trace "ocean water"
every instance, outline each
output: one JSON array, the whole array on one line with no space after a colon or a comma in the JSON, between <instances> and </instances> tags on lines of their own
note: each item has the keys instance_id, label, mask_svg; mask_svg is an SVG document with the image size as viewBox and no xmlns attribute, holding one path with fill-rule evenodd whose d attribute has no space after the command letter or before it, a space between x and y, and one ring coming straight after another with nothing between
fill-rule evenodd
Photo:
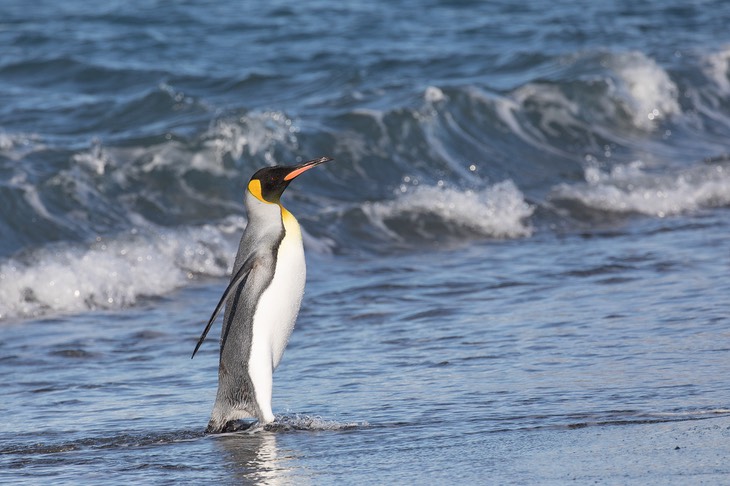
<instances>
[{"instance_id":1,"label":"ocean water","mask_svg":"<svg viewBox=\"0 0 730 486\"><path fill-rule=\"evenodd\" d=\"M3 385L0 436L0 481L15 484L137 482L161 484L200 481L233 484L394 484L563 483L570 457L556 457L552 446L644 428L668 434L730 416L730 36L730 4L720 1L570 2L447 1L349 2L112 1L99 4L77 1L27 3L0 1L0 373ZM241 195L251 174L261 166L293 163L325 154L336 159L295 181L283 201L304 227L309 279L299 320L274 381L274 426L226 435L203 435L217 386L217 325L194 361L189 354L225 286L246 217ZM641 472L620 466L571 479L668 484L644 473L672 471L672 462L648 458ZM677 466L683 482L730 473L727 440L714 444L717 462Z\"/></svg>"}]
</instances>

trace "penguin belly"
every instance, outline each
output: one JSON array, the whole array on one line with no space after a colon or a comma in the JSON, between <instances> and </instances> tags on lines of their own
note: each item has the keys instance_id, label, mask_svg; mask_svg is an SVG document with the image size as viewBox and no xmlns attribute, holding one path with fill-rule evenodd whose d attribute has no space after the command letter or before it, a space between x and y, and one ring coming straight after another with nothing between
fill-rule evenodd
<instances>
[{"instance_id":1,"label":"penguin belly","mask_svg":"<svg viewBox=\"0 0 730 486\"><path fill-rule=\"evenodd\" d=\"M256 307L252 322L252 337L248 368L249 376L253 385L255 397L259 411L259 420L265 424L274 420L271 404L273 372L280 362L297 317L303 295L306 276L306 266L300 230L298 224L291 214L287 212L282 215L286 233L278 248L274 274L270 284L263 292Z\"/></svg>"}]
</instances>

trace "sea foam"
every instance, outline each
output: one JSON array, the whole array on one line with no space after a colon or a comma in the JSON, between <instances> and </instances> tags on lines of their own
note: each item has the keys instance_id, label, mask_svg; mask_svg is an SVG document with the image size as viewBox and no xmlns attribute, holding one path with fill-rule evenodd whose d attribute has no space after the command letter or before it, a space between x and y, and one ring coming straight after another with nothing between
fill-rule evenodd
<instances>
[{"instance_id":1,"label":"sea foam","mask_svg":"<svg viewBox=\"0 0 730 486\"><path fill-rule=\"evenodd\" d=\"M696 210L705 207L716 207L730 205L730 171L727 166L710 164L672 172L663 171L660 175L649 171L638 161L630 164L619 165L607 171L592 166L585 169L585 184L561 184L552 191L550 199L554 201L572 201L593 209L618 213L637 213L659 217L663 217Z\"/></svg>"},{"instance_id":2,"label":"sea foam","mask_svg":"<svg viewBox=\"0 0 730 486\"><path fill-rule=\"evenodd\" d=\"M713 53L704 56L703 63L703 71L705 74L723 94L730 94L730 46L726 46L725 48Z\"/></svg>"},{"instance_id":3,"label":"sea foam","mask_svg":"<svg viewBox=\"0 0 730 486\"><path fill-rule=\"evenodd\" d=\"M680 114L681 110L678 100L679 90L666 71L652 59L639 52L631 52L624 54L610 57L608 64L617 75L631 109L634 125L647 130L653 129L656 120L667 118Z\"/></svg>"},{"instance_id":4,"label":"sea foam","mask_svg":"<svg viewBox=\"0 0 730 486\"><path fill-rule=\"evenodd\" d=\"M545 137L568 136L574 138L585 137L587 132L594 132L605 136L614 133L617 125L626 117L631 127L645 132L654 130L660 121L681 115L682 111L679 101L679 89L665 69L654 60L639 52L601 54L597 60L593 54L571 58L570 63L576 65L575 69L582 73L569 81L535 81L519 86L509 96L496 102L496 111L499 119L507 125L512 133L529 142L551 151L557 148L544 143Z\"/></svg>"},{"instance_id":5,"label":"sea foam","mask_svg":"<svg viewBox=\"0 0 730 486\"><path fill-rule=\"evenodd\" d=\"M531 235L532 229L527 220L532 215L534 208L526 202L523 195L512 181L507 180L479 190L471 190L447 187L442 183L432 186L401 186L398 197L392 200L369 203L362 207L372 225L398 240L407 239L409 233L425 238L439 238L439 234L428 230L429 223L469 231L485 237L500 238L517 238Z\"/></svg>"},{"instance_id":6,"label":"sea foam","mask_svg":"<svg viewBox=\"0 0 730 486\"><path fill-rule=\"evenodd\" d=\"M250 157L261 155L272 165L278 162L274 157L274 150L279 146L295 149L298 144L297 135L299 128L295 121L282 112L276 111L267 111L263 112L251 112L236 119L218 119L203 137L204 145L213 151L213 160L220 160L227 156L236 159L246 156ZM193 163L201 163L197 159Z\"/></svg>"},{"instance_id":7,"label":"sea foam","mask_svg":"<svg viewBox=\"0 0 730 486\"><path fill-rule=\"evenodd\" d=\"M231 233L239 233L244 225L243 218L230 218L220 224L176 229L154 229L136 230L111 238L99 238L87 245L57 245L29 251L0 263L0 319L35 316L51 313L119 308L135 304L140 298L163 295L181 287L198 276L225 276L229 270L235 250L236 237Z\"/></svg>"},{"instance_id":8,"label":"sea foam","mask_svg":"<svg viewBox=\"0 0 730 486\"><path fill-rule=\"evenodd\" d=\"M282 431L302 430L313 431L332 431L347 430L369 426L369 422L344 422L322 418L321 416L294 413L292 414L277 415L274 422L267 424L264 428L265 430Z\"/></svg>"},{"instance_id":9,"label":"sea foam","mask_svg":"<svg viewBox=\"0 0 730 486\"><path fill-rule=\"evenodd\" d=\"M134 305L144 298L163 296L187 285L195 279L209 277L226 277L230 274L240 238L247 221L241 216L230 216L213 224L172 228L161 228L148 223L128 232L111 237L99 237L87 244L69 243L46 246L25 252L0 262L0 319L34 317L51 314L81 312L98 309L116 309ZM329 238L315 238L302 229L304 244L308 252L331 253L333 243Z\"/></svg>"}]
</instances>

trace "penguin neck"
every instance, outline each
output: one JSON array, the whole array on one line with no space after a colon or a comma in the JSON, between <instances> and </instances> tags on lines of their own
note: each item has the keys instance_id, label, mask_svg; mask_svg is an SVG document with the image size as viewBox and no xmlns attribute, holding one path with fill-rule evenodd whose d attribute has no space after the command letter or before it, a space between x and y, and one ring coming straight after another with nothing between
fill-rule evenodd
<instances>
[{"instance_id":1,"label":"penguin neck","mask_svg":"<svg viewBox=\"0 0 730 486\"><path fill-rule=\"evenodd\" d=\"M262 201L247 191L244 202L247 209L249 225L259 229L264 232L273 231L281 231L282 227L288 233L292 233L301 237L300 229L297 219L279 202L266 202Z\"/></svg>"},{"instance_id":2,"label":"penguin neck","mask_svg":"<svg viewBox=\"0 0 730 486\"><path fill-rule=\"evenodd\" d=\"M276 203L263 202L247 191L244 201L247 210L248 226L264 233L271 232L277 232L281 230L282 226L281 206Z\"/></svg>"},{"instance_id":3,"label":"penguin neck","mask_svg":"<svg viewBox=\"0 0 730 486\"><path fill-rule=\"evenodd\" d=\"M287 209L280 205L281 211L281 217L285 232L285 238L293 237L299 240L302 240L301 230L300 226L296 218Z\"/></svg>"},{"instance_id":4,"label":"penguin neck","mask_svg":"<svg viewBox=\"0 0 730 486\"><path fill-rule=\"evenodd\" d=\"M288 222L292 222L296 224L298 224L297 220L296 219L293 214L286 209L283 205L279 204L281 217L284 224L286 226Z\"/></svg>"}]
</instances>

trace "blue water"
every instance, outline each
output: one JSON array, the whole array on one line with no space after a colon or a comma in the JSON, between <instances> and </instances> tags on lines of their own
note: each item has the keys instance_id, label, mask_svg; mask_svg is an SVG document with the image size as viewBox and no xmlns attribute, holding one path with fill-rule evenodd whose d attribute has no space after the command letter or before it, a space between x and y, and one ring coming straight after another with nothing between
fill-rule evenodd
<instances>
[{"instance_id":1,"label":"blue water","mask_svg":"<svg viewBox=\"0 0 730 486\"><path fill-rule=\"evenodd\" d=\"M559 2L289 2L78 2L0 2L0 374L3 378L0 481L16 484L99 482L281 484L480 483L562 482L572 478L536 467L553 445L645 426L677 427L730 416L730 144L730 4L721 1ZM190 360L197 338L225 286L246 218L241 194L250 175L262 165L288 164L322 155L336 159L292 183L283 200L304 226L309 278L300 317L274 381L274 427L212 438L203 434L217 386L217 334ZM668 470L648 457L642 470Z\"/></svg>"}]
</instances>

